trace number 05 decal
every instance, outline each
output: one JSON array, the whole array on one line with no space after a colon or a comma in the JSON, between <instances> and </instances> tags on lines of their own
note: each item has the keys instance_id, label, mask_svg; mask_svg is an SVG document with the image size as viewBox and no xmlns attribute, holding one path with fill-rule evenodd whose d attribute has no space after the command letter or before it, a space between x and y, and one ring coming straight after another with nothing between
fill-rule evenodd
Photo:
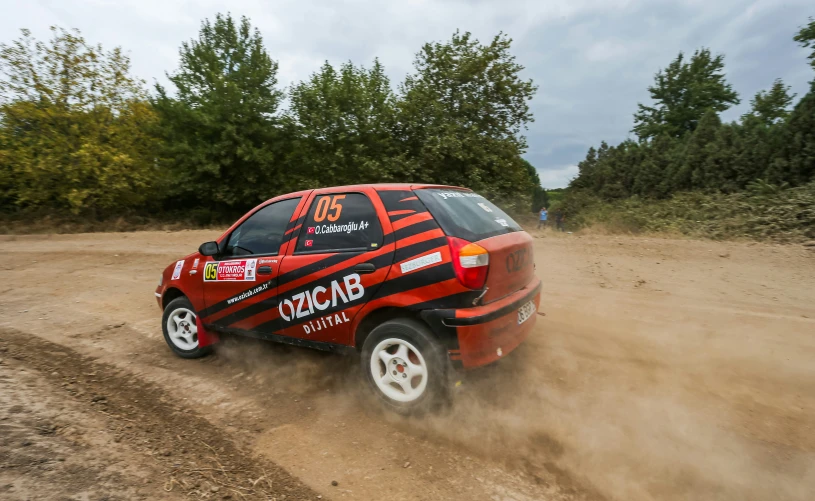
<instances>
[{"instance_id":1,"label":"number 05 decal","mask_svg":"<svg viewBox=\"0 0 815 501\"><path fill-rule=\"evenodd\" d=\"M218 263L216 262L211 262L206 264L204 272L204 279L207 281L213 281L217 279L217 275Z\"/></svg>"},{"instance_id":2,"label":"number 05 decal","mask_svg":"<svg viewBox=\"0 0 815 501\"><path fill-rule=\"evenodd\" d=\"M314 217L314 222L321 222L327 218L329 222L334 222L339 219L342 211L342 204L338 202L346 197L346 195L336 195L334 196L324 196L318 201ZM333 211L334 212L329 214L329 211Z\"/></svg>"}]
</instances>

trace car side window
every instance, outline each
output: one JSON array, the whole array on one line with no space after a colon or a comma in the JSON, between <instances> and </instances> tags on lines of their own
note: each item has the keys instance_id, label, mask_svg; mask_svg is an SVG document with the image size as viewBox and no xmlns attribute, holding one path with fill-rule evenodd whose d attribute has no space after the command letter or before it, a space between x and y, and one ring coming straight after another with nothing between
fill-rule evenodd
<instances>
[{"instance_id":1,"label":"car side window","mask_svg":"<svg viewBox=\"0 0 815 501\"><path fill-rule=\"evenodd\" d=\"M231 233L227 242L224 257L244 256L248 255L263 254L273 255L278 253L289 222L301 198L295 198L273 203L264 207L253 214Z\"/></svg>"},{"instance_id":2,"label":"car side window","mask_svg":"<svg viewBox=\"0 0 815 501\"><path fill-rule=\"evenodd\" d=\"M315 196L300 232L295 253L335 252L348 251L363 251L377 248L382 245L383 234L377 213L371 201L366 195L359 193L340 193Z\"/></svg>"}]
</instances>

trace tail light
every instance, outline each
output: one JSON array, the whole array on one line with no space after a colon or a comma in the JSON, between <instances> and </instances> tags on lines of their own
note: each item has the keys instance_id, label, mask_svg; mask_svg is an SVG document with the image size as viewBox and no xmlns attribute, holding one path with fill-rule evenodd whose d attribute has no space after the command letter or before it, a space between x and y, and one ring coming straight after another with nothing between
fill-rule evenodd
<instances>
[{"instance_id":1,"label":"tail light","mask_svg":"<svg viewBox=\"0 0 815 501\"><path fill-rule=\"evenodd\" d=\"M486 249L478 245L456 237L447 237L451 253L453 265L457 278L462 285L471 289L482 289L486 281L489 268L489 254Z\"/></svg>"}]
</instances>

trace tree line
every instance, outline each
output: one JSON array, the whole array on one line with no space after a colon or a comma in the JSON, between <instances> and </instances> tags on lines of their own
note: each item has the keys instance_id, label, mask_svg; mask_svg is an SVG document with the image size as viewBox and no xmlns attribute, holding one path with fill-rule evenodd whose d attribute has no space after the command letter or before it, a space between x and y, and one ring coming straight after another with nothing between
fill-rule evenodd
<instances>
[{"instance_id":1,"label":"tree line","mask_svg":"<svg viewBox=\"0 0 815 501\"><path fill-rule=\"evenodd\" d=\"M157 83L150 92L144 81L132 75L130 60L120 47L109 51L87 42L78 31L53 27L50 41L36 40L27 29L12 43L0 45L0 213L54 211L99 217L113 214L200 211L222 214L237 214L275 195L322 186L379 182L428 182L468 186L514 209L526 209L543 195L536 170L521 158L527 146L523 132L533 119L528 105L537 87L518 75L523 68L511 53L511 39L501 32L486 44L467 33L455 32L448 41L424 44L414 58L413 71L394 89L378 59L367 67L349 62L335 66L327 62L306 79L283 89L278 82L278 66L249 20L220 14L202 22L197 38L180 44L178 68L167 73L169 88Z\"/></svg>"},{"instance_id":2,"label":"tree line","mask_svg":"<svg viewBox=\"0 0 815 501\"><path fill-rule=\"evenodd\" d=\"M598 148L590 148L584 160L579 163L579 174L569 184L572 205L579 206L578 199L583 194L613 200L636 196L660 199L685 191L732 193L747 189L774 190L803 185L815 180L815 80L811 84L810 90L795 103L795 96L779 78L770 89L759 92L750 100L750 110L734 122L724 123L719 114L741 101L738 94L726 80L724 70L724 57L702 47L687 58L682 52L665 68L656 74L654 84L648 88L653 105L638 104L632 131L636 136L615 146L602 142ZM811 21L794 36L794 40L813 51L808 58L815 70L815 20Z\"/></svg>"}]
</instances>

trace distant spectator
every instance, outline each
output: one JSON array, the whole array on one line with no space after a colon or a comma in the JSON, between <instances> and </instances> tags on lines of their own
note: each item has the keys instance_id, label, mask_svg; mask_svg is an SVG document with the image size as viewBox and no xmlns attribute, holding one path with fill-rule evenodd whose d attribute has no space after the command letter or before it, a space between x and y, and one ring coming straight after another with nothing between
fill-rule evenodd
<instances>
[{"instance_id":1,"label":"distant spectator","mask_svg":"<svg viewBox=\"0 0 815 501\"><path fill-rule=\"evenodd\" d=\"M546 207L542 207L540 211L539 216L539 220L538 224L537 229L547 226L548 212Z\"/></svg>"},{"instance_id":2,"label":"distant spectator","mask_svg":"<svg viewBox=\"0 0 815 501\"><path fill-rule=\"evenodd\" d=\"M555 217L556 227L558 231L564 231L564 227L563 225L565 218L565 216L562 210L563 209L558 208L555 213Z\"/></svg>"}]
</instances>

